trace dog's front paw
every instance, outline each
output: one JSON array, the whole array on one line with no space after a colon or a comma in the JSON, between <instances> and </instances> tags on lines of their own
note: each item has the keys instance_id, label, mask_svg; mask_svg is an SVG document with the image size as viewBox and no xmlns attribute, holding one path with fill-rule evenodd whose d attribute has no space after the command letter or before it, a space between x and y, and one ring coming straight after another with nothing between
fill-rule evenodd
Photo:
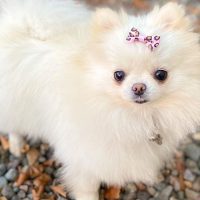
<instances>
[{"instance_id":1,"label":"dog's front paw","mask_svg":"<svg viewBox=\"0 0 200 200\"><path fill-rule=\"evenodd\" d=\"M83 194L76 195L76 200L99 200L99 196L98 193L81 193Z\"/></svg>"},{"instance_id":2,"label":"dog's front paw","mask_svg":"<svg viewBox=\"0 0 200 200\"><path fill-rule=\"evenodd\" d=\"M14 156L19 157L21 156L21 150L24 144L24 141L22 137L23 136L17 135L14 133L10 133L9 135L9 139L10 151Z\"/></svg>"}]
</instances>

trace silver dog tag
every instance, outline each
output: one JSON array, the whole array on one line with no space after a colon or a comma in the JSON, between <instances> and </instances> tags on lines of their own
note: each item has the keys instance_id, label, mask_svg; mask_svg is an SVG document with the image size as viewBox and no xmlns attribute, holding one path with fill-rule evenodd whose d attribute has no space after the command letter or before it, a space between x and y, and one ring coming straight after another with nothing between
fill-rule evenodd
<instances>
[{"instance_id":1,"label":"silver dog tag","mask_svg":"<svg viewBox=\"0 0 200 200\"><path fill-rule=\"evenodd\" d=\"M163 143L163 139L161 135L159 134L157 134L151 138L150 137L150 141L152 141L158 144L158 145L162 145Z\"/></svg>"}]
</instances>

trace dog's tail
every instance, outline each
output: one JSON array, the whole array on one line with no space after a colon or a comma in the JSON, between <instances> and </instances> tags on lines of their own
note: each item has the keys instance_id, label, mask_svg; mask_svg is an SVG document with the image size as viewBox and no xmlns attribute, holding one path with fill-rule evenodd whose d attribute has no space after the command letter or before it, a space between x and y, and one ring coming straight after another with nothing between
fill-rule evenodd
<instances>
[{"instance_id":1,"label":"dog's tail","mask_svg":"<svg viewBox=\"0 0 200 200\"><path fill-rule=\"evenodd\" d=\"M14 33L20 32L21 35L24 32L27 36L27 32L31 35L29 36L39 39L44 40L52 37L59 33L70 29L74 24L78 24L82 19L85 19L85 16L89 14L89 11L85 7L78 4L72 0L1 0L0 5L0 34L9 34L9 29L11 33L16 32Z\"/></svg>"}]
</instances>

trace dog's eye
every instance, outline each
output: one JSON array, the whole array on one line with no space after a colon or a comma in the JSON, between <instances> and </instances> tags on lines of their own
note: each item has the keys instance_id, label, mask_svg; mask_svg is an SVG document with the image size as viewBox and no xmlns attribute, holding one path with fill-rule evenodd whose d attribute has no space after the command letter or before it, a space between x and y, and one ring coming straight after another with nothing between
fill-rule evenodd
<instances>
[{"instance_id":1,"label":"dog's eye","mask_svg":"<svg viewBox=\"0 0 200 200\"><path fill-rule=\"evenodd\" d=\"M162 81L166 80L168 76L168 72L165 70L156 70L154 74L154 78L160 81Z\"/></svg>"},{"instance_id":2,"label":"dog's eye","mask_svg":"<svg viewBox=\"0 0 200 200\"><path fill-rule=\"evenodd\" d=\"M114 73L114 77L116 81L120 82L124 80L125 76L125 72L123 71L115 71Z\"/></svg>"}]
</instances>

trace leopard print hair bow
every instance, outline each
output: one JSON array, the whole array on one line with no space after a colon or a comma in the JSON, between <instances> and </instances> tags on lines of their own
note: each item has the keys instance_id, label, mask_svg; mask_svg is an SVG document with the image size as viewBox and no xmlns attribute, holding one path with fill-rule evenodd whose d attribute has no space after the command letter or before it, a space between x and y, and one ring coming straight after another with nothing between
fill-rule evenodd
<instances>
[{"instance_id":1,"label":"leopard print hair bow","mask_svg":"<svg viewBox=\"0 0 200 200\"><path fill-rule=\"evenodd\" d=\"M160 36L154 35L156 36L146 36L140 33L136 28L132 28L130 32L129 33L128 37L126 39L128 42L129 43L139 42L143 43L152 51L159 46L160 42Z\"/></svg>"}]
</instances>

